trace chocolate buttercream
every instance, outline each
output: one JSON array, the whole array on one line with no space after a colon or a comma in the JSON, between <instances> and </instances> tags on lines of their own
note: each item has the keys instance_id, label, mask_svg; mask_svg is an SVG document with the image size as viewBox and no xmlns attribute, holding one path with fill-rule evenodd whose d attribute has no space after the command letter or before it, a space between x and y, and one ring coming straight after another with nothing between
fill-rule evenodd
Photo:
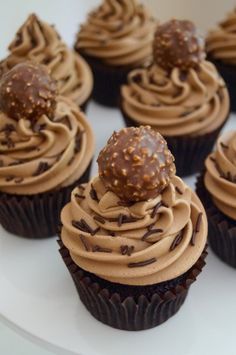
<instances>
[{"instance_id":1,"label":"chocolate buttercream","mask_svg":"<svg viewBox=\"0 0 236 355\"><path fill-rule=\"evenodd\" d=\"M229 133L223 134L218 140L215 152L208 157L206 161L206 173L204 179L205 185L207 189L210 193L213 199L214 204L218 207L220 211L226 215L236 221L236 132L234 131Z\"/></svg>"},{"instance_id":2,"label":"chocolate buttercream","mask_svg":"<svg viewBox=\"0 0 236 355\"><path fill-rule=\"evenodd\" d=\"M158 130L163 136L201 135L211 132L220 127L223 123L228 115L229 109L229 97L227 89L223 80L219 75L214 65L207 61L202 61L199 65L198 69L192 68L187 71L183 71L178 68L174 68L169 72L154 64L148 68L135 70L130 73L128 77L128 84L122 87L122 108L127 115L138 124L147 124Z\"/></svg>"},{"instance_id":3,"label":"chocolate buttercream","mask_svg":"<svg viewBox=\"0 0 236 355\"><path fill-rule=\"evenodd\" d=\"M84 59L67 47L67 46L61 39L54 27L39 19L35 14L31 14L18 31L15 38L9 47L10 55L1 62L1 71L6 72L18 63L30 61L46 65L51 75L58 83L58 87L60 94L69 98L79 105L83 104L89 97L92 91L93 81L91 71Z\"/></svg>"},{"instance_id":4,"label":"chocolate buttercream","mask_svg":"<svg viewBox=\"0 0 236 355\"><path fill-rule=\"evenodd\" d=\"M77 38L75 46L76 50L84 52L88 55L97 58L110 65L115 66L134 66L145 65L150 63L152 55L152 44L155 26L156 23L144 6L139 4L136 0L103 0L103 3L95 11L91 12L86 23L82 25Z\"/></svg>"},{"instance_id":5,"label":"chocolate buttercream","mask_svg":"<svg viewBox=\"0 0 236 355\"><path fill-rule=\"evenodd\" d=\"M218 27L210 31L206 39L206 49L207 53L215 59L217 59L221 61L232 65L236 65L236 9L229 13L226 19L220 23L219 23Z\"/></svg>"},{"instance_id":6,"label":"chocolate buttercream","mask_svg":"<svg viewBox=\"0 0 236 355\"><path fill-rule=\"evenodd\" d=\"M126 206L113 192L107 191L100 178L96 177L89 183L74 190L71 196L71 202L63 209L61 217L63 225L61 236L63 243L69 251L74 262L82 268L112 282L130 285L149 285L172 279L181 275L190 269L197 261L205 247L207 234L207 222L204 210L199 199L181 179L174 176L166 189L156 198Z\"/></svg>"}]
</instances>

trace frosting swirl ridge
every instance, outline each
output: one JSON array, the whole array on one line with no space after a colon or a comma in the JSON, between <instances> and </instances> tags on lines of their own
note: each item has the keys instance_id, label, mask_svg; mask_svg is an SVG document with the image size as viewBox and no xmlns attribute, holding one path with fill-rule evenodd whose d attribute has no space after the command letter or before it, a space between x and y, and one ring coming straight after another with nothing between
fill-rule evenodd
<instances>
[{"instance_id":1,"label":"frosting swirl ridge","mask_svg":"<svg viewBox=\"0 0 236 355\"><path fill-rule=\"evenodd\" d=\"M181 179L175 176L168 187L157 198L130 204L120 200L113 192L107 191L99 177L95 177L91 182L84 186L80 186L72 192L71 201L63 210L61 216L63 226L61 236L63 243L69 251L74 262L84 269L110 281L131 285L144 285L157 283L177 277L190 269L199 258L204 248L206 241L207 222L204 210L198 198L185 184Z\"/></svg>"},{"instance_id":2,"label":"frosting swirl ridge","mask_svg":"<svg viewBox=\"0 0 236 355\"><path fill-rule=\"evenodd\" d=\"M57 81L60 94L67 96L79 105L84 103L90 95L92 90L93 82L91 71L83 58L67 47L67 46L61 39L55 28L43 21L39 20L35 14L31 14L17 33L15 38L9 47L10 55L1 62L1 68L4 73L17 64L28 60L36 63L46 65L53 79Z\"/></svg>"},{"instance_id":3,"label":"frosting swirl ridge","mask_svg":"<svg viewBox=\"0 0 236 355\"><path fill-rule=\"evenodd\" d=\"M0 113L0 191L12 194L28 195L32 194L41 193L72 184L82 176L91 161L94 150L94 138L91 128L83 114L78 110L77 106L66 98L58 95L54 116L51 120L47 115L43 115L35 122L23 118L17 121L9 117L3 112Z\"/></svg>"},{"instance_id":4,"label":"frosting swirl ridge","mask_svg":"<svg viewBox=\"0 0 236 355\"><path fill-rule=\"evenodd\" d=\"M95 11L91 12L86 23L80 29L75 46L76 50L84 52L93 57L98 58L110 65L116 66L137 65L144 65L150 62L152 55L152 43L154 35L155 22L150 15L145 7L137 3L136 0L125 0L121 1L113 0L104 0L102 5L98 7Z\"/></svg>"},{"instance_id":5,"label":"frosting swirl ridge","mask_svg":"<svg viewBox=\"0 0 236 355\"><path fill-rule=\"evenodd\" d=\"M210 56L223 62L234 65L236 64L236 8L234 11L230 12L225 20L220 23L216 29L210 31L206 39L206 50Z\"/></svg>"},{"instance_id":6,"label":"frosting swirl ridge","mask_svg":"<svg viewBox=\"0 0 236 355\"><path fill-rule=\"evenodd\" d=\"M204 134L213 131L222 125L226 118L229 111L229 96L223 80L217 72L213 64L207 61L203 61L199 65L198 69L191 68L187 71L183 71L176 67L169 72L154 64L146 69L138 69L131 72L128 78L128 84L122 87L122 107L125 113L138 124L147 124L158 130L163 136L175 136L189 134Z\"/></svg>"},{"instance_id":7,"label":"frosting swirl ridge","mask_svg":"<svg viewBox=\"0 0 236 355\"><path fill-rule=\"evenodd\" d=\"M209 156L206 161L206 168L207 170L204 179L205 185L207 189L210 193L216 206L226 215L232 219L236 220L236 160L236 132L235 131L222 135L218 140L216 148L216 151Z\"/></svg>"}]
</instances>

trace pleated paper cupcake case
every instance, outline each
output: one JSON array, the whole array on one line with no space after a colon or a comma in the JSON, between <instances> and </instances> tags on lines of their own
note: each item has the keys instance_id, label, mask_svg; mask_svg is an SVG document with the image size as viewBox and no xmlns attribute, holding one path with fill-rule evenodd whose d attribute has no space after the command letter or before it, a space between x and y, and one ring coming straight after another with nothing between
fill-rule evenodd
<instances>
[{"instance_id":1,"label":"pleated paper cupcake case","mask_svg":"<svg viewBox=\"0 0 236 355\"><path fill-rule=\"evenodd\" d=\"M159 325L178 312L185 300L190 286L201 272L205 264L205 260L207 253L205 249L197 262L185 275L183 279L174 287L170 288L166 281L166 291L153 293L149 298L146 295L132 296L122 298L118 291L113 293L107 288L100 287L99 278L94 275L91 276L97 278L97 281L93 280L88 272L84 271L73 262L68 251L59 239L60 253L73 279L81 300L87 309L95 318L104 323L118 329L134 331L148 329Z\"/></svg>"}]
</instances>

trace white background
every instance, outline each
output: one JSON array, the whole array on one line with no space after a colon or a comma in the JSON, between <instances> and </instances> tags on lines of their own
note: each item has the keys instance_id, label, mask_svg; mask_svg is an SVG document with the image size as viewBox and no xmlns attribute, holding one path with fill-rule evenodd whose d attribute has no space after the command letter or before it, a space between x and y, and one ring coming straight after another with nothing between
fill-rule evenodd
<instances>
[{"instance_id":1,"label":"white background","mask_svg":"<svg viewBox=\"0 0 236 355\"><path fill-rule=\"evenodd\" d=\"M1 58L5 55L7 46L12 39L15 32L29 13L34 11L44 19L51 23L55 23L62 36L71 46L79 23L84 19L85 14L94 4L98 4L99 0L29 0L5 0L7 1L0 0L0 12L1 16L0 27L1 38L0 47L0 52ZM142 2L149 4L156 16L162 20L166 20L172 17L193 19L203 32L219 20L223 18L225 12L231 9L235 6L235 1L231 0L218 1L212 0L174 0L170 1L164 0L147 0ZM41 342L37 345L31 343L28 339L33 340L28 335L21 333L18 335L20 329L15 329L12 324L10 325L2 318L0 318L0 354L7 355L39 355L46 355L51 353L43 348ZM103 146L113 129L119 129L122 125L122 121L118 113L114 110L105 110L92 104L88 113L89 118L99 136L97 140L97 152ZM222 328L221 335L213 328L211 333L212 337L209 340L209 349L207 350L207 340L203 339L204 348L202 354L206 355L211 354L210 346L213 339L219 337L214 341L219 341L219 354L223 353L224 350L227 355L234 355L235 351L228 346L230 337L233 332L234 323L230 326L226 320L226 324ZM220 277L225 278L232 276L232 270L220 262L212 256L209 257L209 268L216 267ZM227 300L219 300L219 303L215 302L216 311L228 306L231 297ZM186 355L195 355L194 349L190 346L188 351L183 352ZM229 127L236 126L232 118ZM191 309L192 304L187 303L184 307ZM204 328L204 322L198 326ZM202 320L206 317L207 324L207 315L203 315ZM105 129L100 129L101 125L104 125ZM202 287L204 284L204 277L203 275ZM0 285L0 292L4 292ZM220 320L216 318L216 325ZM230 323L230 311L228 315ZM186 328L192 325L186 324ZM200 287L201 279L198 283ZM172 353L175 354L174 348ZM95 166L93 170L95 173ZM187 332L188 336L191 334ZM189 343L188 339L185 340Z\"/></svg>"}]
</instances>

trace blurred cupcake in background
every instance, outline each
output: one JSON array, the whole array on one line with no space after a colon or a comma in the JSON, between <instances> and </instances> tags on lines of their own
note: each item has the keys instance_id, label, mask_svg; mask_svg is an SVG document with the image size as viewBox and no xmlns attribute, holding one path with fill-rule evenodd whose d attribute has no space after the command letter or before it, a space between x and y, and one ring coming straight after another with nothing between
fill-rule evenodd
<instances>
[{"instance_id":1,"label":"blurred cupcake in background","mask_svg":"<svg viewBox=\"0 0 236 355\"><path fill-rule=\"evenodd\" d=\"M197 193L201 199L206 209L209 223L209 243L213 250L219 257L222 260L236 269L236 131L223 134L218 140L215 152L209 155L206 161L206 168L204 172L199 178L197 184Z\"/></svg>"},{"instance_id":2,"label":"blurred cupcake in background","mask_svg":"<svg viewBox=\"0 0 236 355\"><path fill-rule=\"evenodd\" d=\"M74 281L81 300L92 315L100 321L115 328L137 331L154 327L162 323L175 314L181 307L188 293L189 288L205 265L207 230L207 221L204 209L196 195L175 173L174 158L168 148L166 142L160 134L149 126L125 128L114 133L98 157L99 175L93 178L89 183L75 189L71 195L71 200L64 208L61 215L62 227L59 244L62 257Z\"/></svg>"},{"instance_id":3,"label":"blurred cupcake in background","mask_svg":"<svg viewBox=\"0 0 236 355\"><path fill-rule=\"evenodd\" d=\"M48 74L45 66L21 62L8 72L2 76L0 83L0 213L0 224L9 232L29 238L45 238L56 234L59 221L60 210L68 202L72 189L79 184L89 179L90 164L94 153L94 137L90 126L84 115L73 101L57 94L56 82Z\"/></svg>"},{"instance_id":4,"label":"blurred cupcake in background","mask_svg":"<svg viewBox=\"0 0 236 355\"><path fill-rule=\"evenodd\" d=\"M125 83L129 71L135 68L146 66L151 63L152 51L152 44L155 26L155 21L150 14L146 7L135 0L103 0L99 7L89 14L87 22L81 26L75 44L75 50L85 58L90 65L93 71L95 82L93 96L96 101L106 106L117 106L120 92L120 85Z\"/></svg>"},{"instance_id":5,"label":"blurred cupcake in background","mask_svg":"<svg viewBox=\"0 0 236 355\"><path fill-rule=\"evenodd\" d=\"M214 65L205 60L204 43L192 22L188 21L172 20L157 27L153 47L154 60L152 65L147 68L134 70L128 76L128 84L122 87L121 107L127 126L148 124L161 133L167 141L169 147L175 157L176 162L177 174L181 176L186 176L194 173L202 169L206 157L212 149L215 141L229 114L229 96L223 80L219 75Z\"/></svg>"},{"instance_id":6,"label":"blurred cupcake in background","mask_svg":"<svg viewBox=\"0 0 236 355\"><path fill-rule=\"evenodd\" d=\"M85 110L91 95L93 84L92 72L84 59L66 45L61 38L54 27L39 19L35 14L31 14L26 21L17 32L15 38L9 46L10 55L2 61L0 67L3 74L14 66L22 62L29 61L45 65L53 79L57 80L59 93L73 100L83 110Z\"/></svg>"},{"instance_id":7,"label":"blurred cupcake in background","mask_svg":"<svg viewBox=\"0 0 236 355\"><path fill-rule=\"evenodd\" d=\"M231 101L231 107L232 111L236 111L236 9L228 14L225 20L219 23L218 27L217 27L209 32L206 38L206 48L208 59L214 63L227 84L229 90Z\"/></svg>"}]
</instances>

